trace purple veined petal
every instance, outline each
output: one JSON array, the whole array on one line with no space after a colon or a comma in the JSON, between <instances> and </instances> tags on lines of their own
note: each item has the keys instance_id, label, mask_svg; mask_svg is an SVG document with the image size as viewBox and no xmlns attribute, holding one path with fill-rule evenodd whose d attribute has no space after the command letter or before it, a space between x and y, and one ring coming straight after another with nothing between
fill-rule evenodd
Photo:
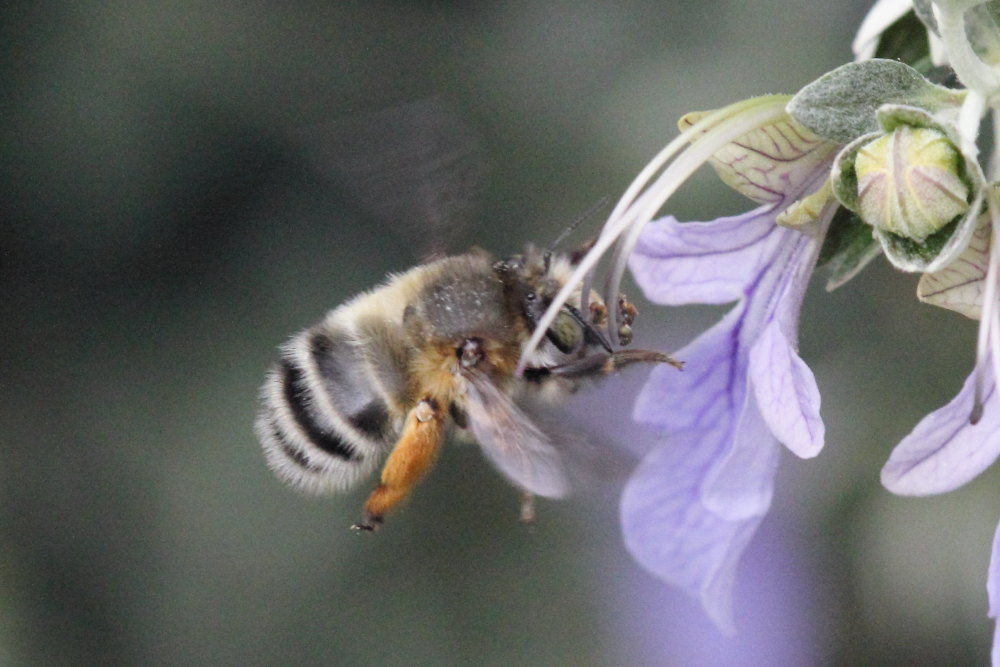
<instances>
[{"instance_id":1,"label":"purple veined petal","mask_svg":"<svg viewBox=\"0 0 1000 667\"><path fill-rule=\"evenodd\" d=\"M747 383L737 356L739 327L745 315L744 305L739 305L677 354L688 362L684 373L654 371L636 402L634 418L673 434L648 454L627 483L620 506L625 543L637 561L659 577L695 596L715 623L726 632L733 632L732 587L736 565L762 517L732 521L721 516L703 504L703 481L731 445L733 417L741 408L734 403L733 383Z\"/></svg>"},{"instance_id":2,"label":"purple veined petal","mask_svg":"<svg viewBox=\"0 0 1000 667\"><path fill-rule=\"evenodd\" d=\"M993 644L991 652L991 665L1000 665L1000 624L998 624L994 632Z\"/></svg>"},{"instance_id":3,"label":"purple veined petal","mask_svg":"<svg viewBox=\"0 0 1000 667\"><path fill-rule=\"evenodd\" d=\"M669 440L650 452L633 474L626 486L621 502L621 519L626 546L637 561L663 580L684 590L699 600L709 616L724 632L733 633L732 586L738 561L762 518L734 521L726 520L708 509L700 501L699 482L727 434L723 429L711 433L692 433Z\"/></svg>"},{"instance_id":4,"label":"purple veined petal","mask_svg":"<svg viewBox=\"0 0 1000 667\"><path fill-rule=\"evenodd\" d=\"M734 301L742 297L747 286L753 283L766 264L763 258L768 252L766 240L774 230L775 205L766 205L739 216L725 217L709 222L679 222L671 216L647 224L629 260L629 266L637 282L651 301L667 305L694 303L718 304Z\"/></svg>"},{"instance_id":5,"label":"purple veined petal","mask_svg":"<svg viewBox=\"0 0 1000 667\"><path fill-rule=\"evenodd\" d=\"M719 177L725 184L757 203L779 203L790 195L800 196L805 186L816 178L816 172L825 172L841 146L817 136L788 116L758 127L735 140L713 154L709 161ZM682 132L692 127L712 112L690 112L677 123Z\"/></svg>"},{"instance_id":6,"label":"purple veined petal","mask_svg":"<svg viewBox=\"0 0 1000 667\"><path fill-rule=\"evenodd\" d=\"M975 373L970 375L960 392L950 403L924 417L909 435L896 446L881 473L881 481L888 490L901 495L930 495L949 491L961 486L975 477L995 461L1000 453L1000 398L996 393L991 361L987 358L981 362L980 371L983 375L983 415L976 424L970 424L969 417L973 410L975 387Z\"/></svg>"},{"instance_id":7,"label":"purple veined petal","mask_svg":"<svg viewBox=\"0 0 1000 667\"><path fill-rule=\"evenodd\" d=\"M730 438L731 444L709 469L701 486L702 502L706 508L725 519L733 521L762 517L770 507L773 491L773 485L778 463L779 446L762 418L753 395L744 390L741 394L744 398L737 422Z\"/></svg>"},{"instance_id":8,"label":"purple veined petal","mask_svg":"<svg viewBox=\"0 0 1000 667\"><path fill-rule=\"evenodd\" d=\"M706 477L703 487L703 500L707 507L727 519L743 519L765 513L769 507L778 457L775 435L799 435L786 428L796 423L789 411L803 415L795 389L811 395L812 402L804 404L814 436L823 432L818 413L819 397L812 374L791 350L785 331L793 335L797 330L798 311L809 275L813 267L817 243L811 237L792 230L776 229L765 244L761 259L765 265L751 291L738 309L743 311L739 320L735 320L731 355L734 360L729 382L730 421L733 425L729 445ZM759 405L755 394L751 392L748 377L757 385L764 387L763 397L770 399L766 405ZM784 411L774 405L774 399L791 401ZM773 354L774 365L766 364L768 351ZM794 391L782 391L782 384L788 384ZM775 389L777 393L768 394L768 389ZM774 432L772 426L779 426L779 432Z\"/></svg>"},{"instance_id":9,"label":"purple veined petal","mask_svg":"<svg viewBox=\"0 0 1000 667\"><path fill-rule=\"evenodd\" d=\"M769 342L789 347L797 332L798 311L818 248L816 237L774 225L772 209L759 209L745 215L704 223L679 223L669 217L647 228L631 261L636 279L652 300L667 303L738 301L736 305L717 323L676 354L687 363L683 373L654 371L636 402L634 417L663 431L665 441L649 453L627 484L621 506L625 542L635 558L653 573L694 595L720 628L732 628L731 595L736 564L770 504L780 448L750 389L750 352L772 325L781 337ZM783 367L796 373L791 386L803 385L803 368L787 358Z\"/></svg>"},{"instance_id":10,"label":"purple veined petal","mask_svg":"<svg viewBox=\"0 0 1000 667\"><path fill-rule=\"evenodd\" d=\"M997 620L992 650L992 665L1000 665L1000 524L993 539L987 584L989 607L988 617Z\"/></svg>"},{"instance_id":11,"label":"purple veined petal","mask_svg":"<svg viewBox=\"0 0 1000 667\"><path fill-rule=\"evenodd\" d=\"M796 455L803 458L815 457L824 445L825 428L819 413L820 395L813 373L797 354L782 332L778 322L773 320L750 351L750 373L752 385L761 414L768 427L777 439Z\"/></svg>"},{"instance_id":12,"label":"purple veined petal","mask_svg":"<svg viewBox=\"0 0 1000 667\"><path fill-rule=\"evenodd\" d=\"M954 261L936 272L923 274L918 284L918 297L921 301L952 310L973 319L980 319L986 290L991 251L992 226L989 211L981 216L979 225L973 233L968 245Z\"/></svg>"},{"instance_id":13,"label":"purple veined petal","mask_svg":"<svg viewBox=\"0 0 1000 667\"><path fill-rule=\"evenodd\" d=\"M736 636L723 640L711 620L691 613L688 601L659 585L651 585L648 576L628 571L615 578L605 596L616 608L610 631L629 638L628 656L635 665L743 665L756 667L779 665L819 665L828 652L827 632L821 620L826 612L824 587L816 585L817 566L803 558L807 537L792 517L788 520L763 523L741 558L737 573L735 605L738 627Z\"/></svg>"},{"instance_id":14,"label":"purple veined petal","mask_svg":"<svg viewBox=\"0 0 1000 667\"><path fill-rule=\"evenodd\" d=\"M746 408L746 361L740 359L739 332L747 311L741 303L678 354L688 362L684 373L653 373L636 403L635 418L675 434L647 455L626 486L621 505L624 539L634 557L654 574L696 596L715 623L727 632L733 629L731 602L734 574L739 558L755 531L771 497L777 446L752 405ZM741 426L759 425L741 432L749 449L733 447L735 415L745 412L750 417ZM709 475L722 461L734 463L723 477ZM760 472L750 476L742 463ZM757 457L763 462L740 461Z\"/></svg>"},{"instance_id":15,"label":"purple veined petal","mask_svg":"<svg viewBox=\"0 0 1000 667\"><path fill-rule=\"evenodd\" d=\"M684 372L664 366L655 369L636 399L633 416L636 421L654 426L671 433L690 431L703 432L720 426L736 408L732 404L731 391L736 364L736 327L743 317L744 308L736 307L692 342L675 354L686 363Z\"/></svg>"},{"instance_id":16,"label":"purple veined petal","mask_svg":"<svg viewBox=\"0 0 1000 667\"><path fill-rule=\"evenodd\" d=\"M736 520L764 514L770 503L778 451L775 439L760 416L756 403L746 390L747 377L744 362L739 359L738 335L746 313L745 307L737 306L721 320L677 354L686 361L685 371L679 374L673 369L656 369L638 397L633 415L637 421L655 425L672 434L688 432L700 434L715 430L724 430L726 436L718 439L722 448L708 465L699 492L706 508L726 519Z\"/></svg>"}]
</instances>

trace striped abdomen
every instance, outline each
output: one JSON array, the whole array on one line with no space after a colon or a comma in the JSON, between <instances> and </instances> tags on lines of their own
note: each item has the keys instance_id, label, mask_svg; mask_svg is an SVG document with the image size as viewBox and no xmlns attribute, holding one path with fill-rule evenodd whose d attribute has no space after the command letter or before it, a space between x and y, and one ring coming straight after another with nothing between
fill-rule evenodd
<instances>
[{"instance_id":1,"label":"striped abdomen","mask_svg":"<svg viewBox=\"0 0 1000 667\"><path fill-rule=\"evenodd\" d=\"M261 408L255 425L269 464L280 478L306 491L323 492L343 490L372 472L393 444L400 430L399 397L405 383L406 361L379 349L392 344L393 326L385 322L367 327L363 321L348 329L335 310L324 322L297 335L282 348L281 360L270 373L261 390Z\"/></svg>"}]
</instances>

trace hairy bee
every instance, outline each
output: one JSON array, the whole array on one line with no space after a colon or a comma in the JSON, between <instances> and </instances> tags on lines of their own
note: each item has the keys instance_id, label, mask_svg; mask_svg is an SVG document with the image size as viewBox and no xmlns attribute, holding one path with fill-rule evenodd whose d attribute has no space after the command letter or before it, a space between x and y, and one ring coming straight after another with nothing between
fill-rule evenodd
<instances>
[{"instance_id":1,"label":"hairy bee","mask_svg":"<svg viewBox=\"0 0 1000 667\"><path fill-rule=\"evenodd\" d=\"M390 277L381 287L359 295L329 313L322 322L297 334L281 348L281 359L264 382L256 428L269 464L278 477L303 490L320 493L346 490L373 472L387 454L380 481L366 501L358 530L375 530L433 465L450 424L470 434L497 469L526 493L558 498L567 492L566 474L553 441L516 404L534 392L562 394L572 391L582 383L634 362L678 363L663 353L647 350L613 350L606 335L607 305L593 292L586 313L580 313L580 290L563 306L540 347L530 355L523 375L514 372L535 324L569 276L582 253L551 253L528 246L522 254L498 261L481 249L440 259ZM621 296L617 302L620 341L629 342L636 309Z\"/></svg>"}]
</instances>

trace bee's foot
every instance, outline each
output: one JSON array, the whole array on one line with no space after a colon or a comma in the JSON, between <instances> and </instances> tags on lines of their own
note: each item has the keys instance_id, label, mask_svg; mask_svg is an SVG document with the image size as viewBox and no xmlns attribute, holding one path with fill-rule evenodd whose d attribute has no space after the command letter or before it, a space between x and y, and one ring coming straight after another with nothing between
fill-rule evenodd
<instances>
[{"instance_id":1,"label":"bee's foot","mask_svg":"<svg viewBox=\"0 0 1000 667\"><path fill-rule=\"evenodd\" d=\"M366 517L361 521L351 526L351 530L357 533L366 533L371 534L377 531L380 527L382 523L382 519L379 517Z\"/></svg>"}]
</instances>

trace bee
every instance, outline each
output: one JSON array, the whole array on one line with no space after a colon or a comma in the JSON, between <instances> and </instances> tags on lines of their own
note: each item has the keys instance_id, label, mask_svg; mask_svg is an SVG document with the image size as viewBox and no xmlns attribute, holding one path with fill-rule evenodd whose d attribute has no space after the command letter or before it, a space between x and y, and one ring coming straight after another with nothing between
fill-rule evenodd
<instances>
[{"instance_id":1,"label":"bee","mask_svg":"<svg viewBox=\"0 0 1000 667\"><path fill-rule=\"evenodd\" d=\"M383 285L357 296L329 312L321 322L295 335L281 348L280 359L263 384L256 430L271 468L285 482L309 493L345 492L367 476L385 459L379 482L366 501L356 531L374 531L409 494L434 463L450 428L472 437L495 467L525 493L557 498L568 492L567 475L556 444L517 404L535 397L552 398L574 392L581 384L637 362L682 365L661 351L613 349L606 334L607 304L592 291L586 313L580 312L580 288L562 308L521 375L514 372L535 325L584 253L543 251L529 244L521 254L499 260L479 249L433 261L389 277ZM617 303L620 340L628 344L637 309L621 295Z\"/></svg>"}]
</instances>

